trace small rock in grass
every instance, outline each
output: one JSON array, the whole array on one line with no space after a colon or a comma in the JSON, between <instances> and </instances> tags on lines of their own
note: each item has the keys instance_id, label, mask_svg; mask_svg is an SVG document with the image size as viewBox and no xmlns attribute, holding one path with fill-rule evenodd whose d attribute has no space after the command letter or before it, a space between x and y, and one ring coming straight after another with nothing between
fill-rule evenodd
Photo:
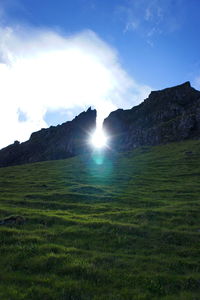
<instances>
[{"instance_id":1,"label":"small rock in grass","mask_svg":"<svg viewBox=\"0 0 200 300\"><path fill-rule=\"evenodd\" d=\"M0 225L14 225L12 224L20 225L25 223L25 218L21 216L11 216L9 217L8 217L2 220L0 220Z\"/></svg>"}]
</instances>

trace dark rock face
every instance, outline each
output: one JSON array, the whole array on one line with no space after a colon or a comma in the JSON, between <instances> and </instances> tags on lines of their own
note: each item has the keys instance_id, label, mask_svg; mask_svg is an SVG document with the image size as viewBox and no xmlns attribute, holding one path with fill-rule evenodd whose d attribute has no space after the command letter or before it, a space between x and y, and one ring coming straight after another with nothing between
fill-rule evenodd
<instances>
[{"instance_id":1,"label":"dark rock face","mask_svg":"<svg viewBox=\"0 0 200 300\"><path fill-rule=\"evenodd\" d=\"M111 113L104 121L103 127L110 137L110 147L117 151L123 151L130 150L136 147L146 145L154 145L194 138L200 138L200 92L191 87L189 81L181 85L159 91L153 91L143 103L128 110L119 109ZM73 120L69 122L33 133L28 141L21 144L17 141L0 151L0 167L19 164L49 160L66 158L89 151L88 141L90 132L96 127L96 111L89 108L88 111L82 113Z\"/></svg>"},{"instance_id":2,"label":"dark rock face","mask_svg":"<svg viewBox=\"0 0 200 300\"><path fill-rule=\"evenodd\" d=\"M85 112L83 112L71 121L62 124L55 127L51 126L50 128L41 130L32 134L29 140L21 144L17 141L7 147L0 150L0 167L6 166L27 163L49 160L58 159L62 159L70 157L88 151L88 141L90 132L96 127L96 110L92 110L90 108Z\"/></svg>"},{"instance_id":3,"label":"dark rock face","mask_svg":"<svg viewBox=\"0 0 200 300\"><path fill-rule=\"evenodd\" d=\"M129 110L118 109L110 114L107 119L104 120L104 128L111 138L110 141L111 146L114 149L119 151L130 150L136 147L144 145L155 145L192 138L200 138L200 92L191 87L189 81L181 85L159 91L153 91L143 103Z\"/></svg>"}]
</instances>

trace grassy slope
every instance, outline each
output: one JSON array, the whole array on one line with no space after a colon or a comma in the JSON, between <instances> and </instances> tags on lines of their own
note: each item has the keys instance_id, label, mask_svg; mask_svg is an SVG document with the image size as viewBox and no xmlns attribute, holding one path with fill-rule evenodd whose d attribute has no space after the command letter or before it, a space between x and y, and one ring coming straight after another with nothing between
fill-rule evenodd
<instances>
[{"instance_id":1,"label":"grassy slope","mask_svg":"<svg viewBox=\"0 0 200 300\"><path fill-rule=\"evenodd\" d=\"M86 156L66 160L38 163L0 169L0 219L12 215L20 215L26 218L25 225L14 225L0 226L0 299L6 300L25 299L59 299L84 300L111 299L115 300L142 299L166 299L199 300L200 286L200 146L200 141L189 141L150 148L144 147L123 155L117 155L109 159L105 159L102 165L98 165Z\"/></svg>"}]
</instances>

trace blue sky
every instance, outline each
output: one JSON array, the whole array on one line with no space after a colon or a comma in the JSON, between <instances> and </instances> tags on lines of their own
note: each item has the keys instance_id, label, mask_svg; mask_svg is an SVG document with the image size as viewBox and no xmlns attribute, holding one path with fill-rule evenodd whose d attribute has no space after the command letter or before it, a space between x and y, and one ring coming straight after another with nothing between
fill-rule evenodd
<instances>
[{"instance_id":1,"label":"blue sky","mask_svg":"<svg viewBox=\"0 0 200 300\"><path fill-rule=\"evenodd\" d=\"M5 99L3 106L2 115L9 115L10 130L6 137L1 135L0 147L10 143L15 139L23 140L27 139L32 131L68 120L90 105L97 108L102 119L112 110L119 107L128 108L140 103L152 89L160 89L178 84L189 80L195 88L200 88L200 0L194 0L78 0L2 0L0 6L0 76L4 81L5 88L0 97ZM14 86L11 93L9 86Z\"/></svg>"}]
</instances>

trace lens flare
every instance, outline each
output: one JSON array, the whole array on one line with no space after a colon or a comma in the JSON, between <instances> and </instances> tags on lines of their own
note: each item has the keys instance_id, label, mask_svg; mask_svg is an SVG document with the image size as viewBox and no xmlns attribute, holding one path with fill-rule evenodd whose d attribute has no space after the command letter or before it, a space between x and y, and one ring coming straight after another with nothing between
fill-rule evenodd
<instances>
[{"instance_id":1,"label":"lens flare","mask_svg":"<svg viewBox=\"0 0 200 300\"><path fill-rule=\"evenodd\" d=\"M103 148L107 145L107 141L108 139L106 135L103 131L102 129L98 129L92 134L91 139L91 141L90 141L93 146L93 147L98 148L98 149Z\"/></svg>"}]
</instances>

